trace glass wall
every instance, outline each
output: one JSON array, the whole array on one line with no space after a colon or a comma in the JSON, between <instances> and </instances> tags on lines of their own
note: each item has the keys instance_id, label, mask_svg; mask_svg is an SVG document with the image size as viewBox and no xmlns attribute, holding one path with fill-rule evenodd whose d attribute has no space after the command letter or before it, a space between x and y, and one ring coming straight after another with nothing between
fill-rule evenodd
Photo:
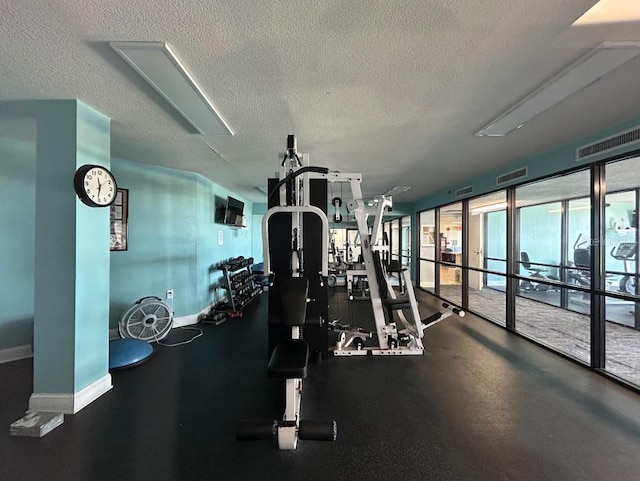
<instances>
[{"instance_id":1,"label":"glass wall","mask_svg":"<svg viewBox=\"0 0 640 481\"><path fill-rule=\"evenodd\" d=\"M360 241L359 230L350 228L346 230L346 243L345 245L346 259L348 263L361 263L361 246Z\"/></svg>"},{"instance_id":2,"label":"glass wall","mask_svg":"<svg viewBox=\"0 0 640 481\"><path fill-rule=\"evenodd\" d=\"M590 203L590 174L588 169L571 174L525 185L515 189L516 214L516 274L518 278L515 325L517 330L583 362L590 362L590 312L588 288L589 284L589 262L583 267L578 249L590 249L591 208ZM575 263L587 270L576 270ZM569 304L573 313L566 311Z\"/></svg>"},{"instance_id":3,"label":"glass wall","mask_svg":"<svg viewBox=\"0 0 640 481\"><path fill-rule=\"evenodd\" d=\"M390 222L383 222L383 240L386 245L389 245L391 237L391 226Z\"/></svg>"},{"instance_id":4,"label":"glass wall","mask_svg":"<svg viewBox=\"0 0 640 481\"><path fill-rule=\"evenodd\" d=\"M462 255L463 251L462 210L462 203L459 202L439 208L439 236L438 241L440 262L439 269L439 292L442 297L458 305L462 305Z\"/></svg>"},{"instance_id":5,"label":"glass wall","mask_svg":"<svg viewBox=\"0 0 640 481\"><path fill-rule=\"evenodd\" d=\"M411 216L405 216L400 219L401 227L401 241L400 258L402 266L406 268L411 269L411 243L412 239L411 234Z\"/></svg>"},{"instance_id":6,"label":"glass wall","mask_svg":"<svg viewBox=\"0 0 640 481\"><path fill-rule=\"evenodd\" d=\"M346 245L346 229L335 227L335 223L330 229L329 246L329 262L334 269L344 268L346 257L345 253Z\"/></svg>"},{"instance_id":7,"label":"glass wall","mask_svg":"<svg viewBox=\"0 0 640 481\"><path fill-rule=\"evenodd\" d=\"M390 229L391 234L390 241L390 252L391 254L390 259L395 260L400 260L400 252L401 248L400 237L400 219L396 219L390 222Z\"/></svg>"},{"instance_id":8,"label":"glass wall","mask_svg":"<svg viewBox=\"0 0 640 481\"><path fill-rule=\"evenodd\" d=\"M605 217L603 221L605 250L604 262L606 273L605 289L613 294L606 296L605 307L605 370L615 375L640 386L640 312L638 308L637 283L638 261L637 251L638 239L638 190L640 186L640 159L635 158L608 164L605 168L607 194L605 198Z\"/></svg>"},{"instance_id":9,"label":"glass wall","mask_svg":"<svg viewBox=\"0 0 640 481\"><path fill-rule=\"evenodd\" d=\"M417 283L421 287L431 292L435 292L435 265L437 236L436 231L435 210L428 210L420 213L418 223L420 236L419 240L420 258Z\"/></svg>"},{"instance_id":10,"label":"glass wall","mask_svg":"<svg viewBox=\"0 0 640 481\"><path fill-rule=\"evenodd\" d=\"M640 387L640 301L638 243L638 210L640 206L640 157L584 165L582 169L541 180L513 186L505 190L420 212L417 218L420 255L418 279L419 286L470 311L524 335L572 358ZM592 198L603 202L602 209L592 209Z\"/></svg>"},{"instance_id":11,"label":"glass wall","mask_svg":"<svg viewBox=\"0 0 640 481\"><path fill-rule=\"evenodd\" d=\"M469 218L467 227L469 244L468 249L468 308L481 315L504 326L506 325L506 272L506 191L502 191L473 199L469 201Z\"/></svg>"}]
</instances>

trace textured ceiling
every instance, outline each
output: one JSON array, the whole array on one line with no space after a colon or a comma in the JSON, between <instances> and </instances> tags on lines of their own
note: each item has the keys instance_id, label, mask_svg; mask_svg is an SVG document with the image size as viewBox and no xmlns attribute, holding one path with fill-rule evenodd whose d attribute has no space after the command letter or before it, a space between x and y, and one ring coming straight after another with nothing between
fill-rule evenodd
<instances>
[{"instance_id":1,"label":"textured ceiling","mask_svg":"<svg viewBox=\"0 0 640 481\"><path fill-rule=\"evenodd\" d=\"M623 22L570 26L596 2L592 0L323 0L201 0L28 0L0 0L0 137L33 138L33 121L23 100L76 97L112 118L112 154L117 157L196 172L254 201L264 202L264 197L253 187L264 185L277 168L279 155L285 148L287 134L296 133L300 152L309 152L312 164L364 174L363 191L366 196L382 193L399 184L414 187L396 199L405 203L489 170L547 150L640 114L637 80L640 76L640 59L636 59L548 111L505 138L477 138L472 133L603 40L640 40L640 22ZM109 48L108 41L168 41L237 135L203 137L193 132L177 114Z\"/></svg>"}]
</instances>

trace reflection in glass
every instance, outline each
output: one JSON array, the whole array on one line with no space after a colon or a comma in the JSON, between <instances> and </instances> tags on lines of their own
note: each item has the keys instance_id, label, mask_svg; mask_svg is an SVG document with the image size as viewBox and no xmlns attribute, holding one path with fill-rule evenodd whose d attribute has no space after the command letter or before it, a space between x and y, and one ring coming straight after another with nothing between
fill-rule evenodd
<instances>
[{"instance_id":1,"label":"reflection in glass","mask_svg":"<svg viewBox=\"0 0 640 481\"><path fill-rule=\"evenodd\" d=\"M562 250L562 226L561 222L562 210L560 203L556 202L520 208L518 213L519 221L519 240L520 250L518 254L519 275L532 278L532 280L522 281L520 285L520 290L535 290L537 286L536 279L547 279L559 280Z\"/></svg>"},{"instance_id":2,"label":"reflection in glass","mask_svg":"<svg viewBox=\"0 0 640 481\"><path fill-rule=\"evenodd\" d=\"M411 265L411 216L406 216L401 218L401 262L403 266L410 269Z\"/></svg>"},{"instance_id":3,"label":"reflection in glass","mask_svg":"<svg viewBox=\"0 0 640 481\"><path fill-rule=\"evenodd\" d=\"M419 286L431 292L435 292L435 263L432 261L420 260L419 274L420 272Z\"/></svg>"},{"instance_id":4,"label":"reflection in glass","mask_svg":"<svg viewBox=\"0 0 640 481\"><path fill-rule=\"evenodd\" d=\"M440 253L441 261L444 262L462 265L463 240L462 225L462 202L457 203L446 206L440 208L439 237Z\"/></svg>"},{"instance_id":5,"label":"reflection in glass","mask_svg":"<svg viewBox=\"0 0 640 481\"><path fill-rule=\"evenodd\" d=\"M469 234L469 266L476 269L468 269L468 276L469 308L505 327L506 303L506 277L488 272L487 270L506 273L506 190L469 200L469 222L466 228Z\"/></svg>"},{"instance_id":6,"label":"reflection in glass","mask_svg":"<svg viewBox=\"0 0 640 481\"><path fill-rule=\"evenodd\" d=\"M391 222L391 238L390 242L391 260L400 260L400 247L401 249L400 240L400 219L396 219Z\"/></svg>"},{"instance_id":7,"label":"reflection in glass","mask_svg":"<svg viewBox=\"0 0 640 481\"><path fill-rule=\"evenodd\" d=\"M429 210L420 213L419 219L420 231L420 258L423 259L435 260L435 248L437 240L435 221L435 210Z\"/></svg>"},{"instance_id":8,"label":"reflection in glass","mask_svg":"<svg viewBox=\"0 0 640 481\"><path fill-rule=\"evenodd\" d=\"M462 305L462 267L452 266L440 265L440 296L459 306Z\"/></svg>"}]
</instances>

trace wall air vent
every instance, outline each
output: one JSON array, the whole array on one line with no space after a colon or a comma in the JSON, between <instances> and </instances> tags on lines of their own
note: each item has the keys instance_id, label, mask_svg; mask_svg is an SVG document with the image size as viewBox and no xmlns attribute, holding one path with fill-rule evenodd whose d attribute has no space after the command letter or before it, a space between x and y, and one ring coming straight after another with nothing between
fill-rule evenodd
<instances>
[{"instance_id":1,"label":"wall air vent","mask_svg":"<svg viewBox=\"0 0 640 481\"><path fill-rule=\"evenodd\" d=\"M590 144L579 147L576 150L576 161L582 161L603 153L619 148L619 147L634 144L640 142L640 127L636 127L606 138Z\"/></svg>"},{"instance_id":2,"label":"wall air vent","mask_svg":"<svg viewBox=\"0 0 640 481\"><path fill-rule=\"evenodd\" d=\"M512 182L512 181L528 177L528 167L524 167L519 169L506 173L497 177L496 181L496 185L500 186L501 185Z\"/></svg>"},{"instance_id":3,"label":"wall air vent","mask_svg":"<svg viewBox=\"0 0 640 481\"><path fill-rule=\"evenodd\" d=\"M456 190L455 193L455 197L457 198L465 196L473 193L474 191L474 187L475 186L471 185Z\"/></svg>"}]
</instances>

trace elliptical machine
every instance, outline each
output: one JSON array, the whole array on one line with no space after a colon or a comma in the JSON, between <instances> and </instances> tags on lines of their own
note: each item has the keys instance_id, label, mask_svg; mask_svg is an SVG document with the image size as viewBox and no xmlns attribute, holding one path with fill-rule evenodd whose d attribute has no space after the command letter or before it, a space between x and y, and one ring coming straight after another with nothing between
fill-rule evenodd
<instances>
[{"instance_id":1,"label":"elliptical machine","mask_svg":"<svg viewBox=\"0 0 640 481\"><path fill-rule=\"evenodd\" d=\"M624 274L619 281L619 291L624 293L635 294L636 292L635 274L631 273L628 264L634 261L637 253L637 243L633 242L622 242L611 250L611 255L614 259L622 261L624 266Z\"/></svg>"},{"instance_id":2,"label":"elliptical machine","mask_svg":"<svg viewBox=\"0 0 640 481\"><path fill-rule=\"evenodd\" d=\"M574 269L568 270L567 273L568 277L577 284L582 286L589 287L591 283L590 272L591 246L584 247L588 240L581 240L583 234L579 234L573 246L573 265Z\"/></svg>"}]
</instances>

